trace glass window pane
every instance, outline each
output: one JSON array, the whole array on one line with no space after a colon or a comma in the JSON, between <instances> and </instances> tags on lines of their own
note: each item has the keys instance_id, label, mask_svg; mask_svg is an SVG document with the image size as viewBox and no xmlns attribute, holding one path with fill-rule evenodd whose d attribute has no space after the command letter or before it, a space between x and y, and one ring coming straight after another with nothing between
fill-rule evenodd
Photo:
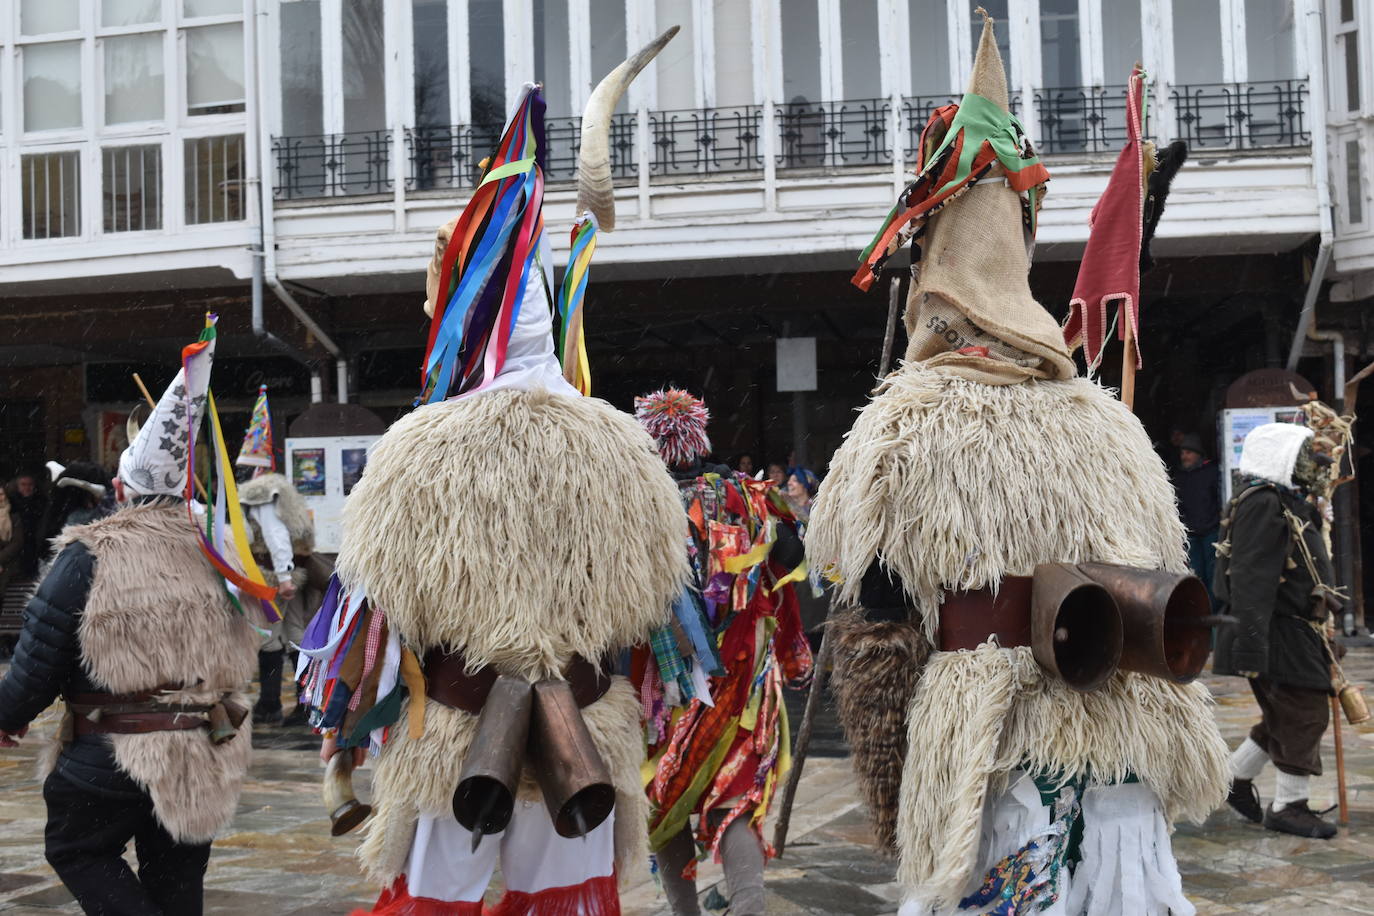
<instances>
[{"instance_id":1,"label":"glass window pane","mask_svg":"<svg viewBox=\"0 0 1374 916\"><path fill-rule=\"evenodd\" d=\"M692 9L692 0L655 0L656 25L653 31L658 34L673 25L681 26L681 31L660 53L657 59L657 107L663 110L681 110L697 108ZM721 50L718 45L715 53L720 54Z\"/></svg>"},{"instance_id":2,"label":"glass window pane","mask_svg":"<svg viewBox=\"0 0 1374 916\"><path fill-rule=\"evenodd\" d=\"M183 0L183 16L188 17L195 17L230 14L241 14L243 10L243 0Z\"/></svg>"},{"instance_id":3,"label":"glass window pane","mask_svg":"<svg viewBox=\"0 0 1374 916\"><path fill-rule=\"evenodd\" d=\"M244 216L243 188L244 154L243 136L239 135L187 139L184 144L185 219L188 224L199 224L242 220Z\"/></svg>"},{"instance_id":4,"label":"glass window pane","mask_svg":"<svg viewBox=\"0 0 1374 916\"><path fill-rule=\"evenodd\" d=\"M1343 23L1349 23L1354 21L1354 0L1340 0L1340 21Z\"/></svg>"},{"instance_id":5,"label":"glass window pane","mask_svg":"<svg viewBox=\"0 0 1374 916\"><path fill-rule=\"evenodd\" d=\"M80 20L78 0L22 0L21 11L21 35L37 35L76 30L80 28Z\"/></svg>"},{"instance_id":6,"label":"glass window pane","mask_svg":"<svg viewBox=\"0 0 1374 916\"><path fill-rule=\"evenodd\" d=\"M729 0L714 0L715 66L715 89L717 106L726 107L754 104L757 100L753 83L753 49L751 31L752 25L749 5Z\"/></svg>"},{"instance_id":7,"label":"glass window pane","mask_svg":"<svg viewBox=\"0 0 1374 916\"><path fill-rule=\"evenodd\" d=\"M1285 80L1292 79L1296 76L1294 33L1294 19L1293 0L1245 0L1245 22L1249 81Z\"/></svg>"},{"instance_id":8,"label":"glass window pane","mask_svg":"<svg viewBox=\"0 0 1374 916\"><path fill-rule=\"evenodd\" d=\"M1012 52L1010 44L1010 28L1008 20L1008 0L985 0L979 4L996 20L994 28L997 43L1013 95L1019 88L1011 84L1012 76ZM972 53L976 54L983 27L983 19L975 13L971 15L972 25ZM964 87L957 87L955 91L962 93Z\"/></svg>"},{"instance_id":9,"label":"glass window pane","mask_svg":"<svg viewBox=\"0 0 1374 916\"><path fill-rule=\"evenodd\" d=\"M1363 222L1363 194L1362 165L1360 153L1360 144L1358 140L1347 140L1345 147L1346 185L1346 220L1348 224L1359 224Z\"/></svg>"},{"instance_id":10,"label":"glass window pane","mask_svg":"<svg viewBox=\"0 0 1374 916\"><path fill-rule=\"evenodd\" d=\"M82 107L80 78L81 66L81 42L73 41L28 46L22 49L24 77L24 130L31 131L82 127Z\"/></svg>"},{"instance_id":11,"label":"glass window pane","mask_svg":"<svg viewBox=\"0 0 1374 916\"><path fill-rule=\"evenodd\" d=\"M947 5L942 3L931 4L925 0L908 0L911 79L910 94L917 96L954 94L955 87L950 85L950 51L951 41L948 24Z\"/></svg>"},{"instance_id":12,"label":"glass window pane","mask_svg":"<svg viewBox=\"0 0 1374 916\"><path fill-rule=\"evenodd\" d=\"M415 75L414 96L416 127L449 126L453 120L450 112L447 13L445 0L413 0L414 44L413 50ZM562 30L554 33L562 37L566 52L566 23ZM560 80L552 84L566 86L566 67ZM538 11L536 6L536 37L539 27ZM554 115L554 105L550 102L548 115Z\"/></svg>"},{"instance_id":13,"label":"glass window pane","mask_svg":"<svg viewBox=\"0 0 1374 916\"><path fill-rule=\"evenodd\" d=\"M1359 110L1361 102L1360 83L1360 73L1357 32L1352 30L1342 36L1344 48L1345 66L1346 108L1348 112L1355 112Z\"/></svg>"},{"instance_id":14,"label":"glass window pane","mask_svg":"<svg viewBox=\"0 0 1374 916\"><path fill-rule=\"evenodd\" d=\"M1222 82L1222 59L1217 49L1221 47L1221 33L1219 0L1173 0L1173 34L1175 58L1175 81L1179 84L1213 84Z\"/></svg>"},{"instance_id":15,"label":"glass window pane","mask_svg":"<svg viewBox=\"0 0 1374 916\"><path fill-rule=\"evenodd\" d=\"M23 237L27 239L40 239L76 236L80 234L79 204L80 170L79 155L77 151L58 152L23 156L21 162L21 185L23 228Z\"/></svg>"},{"instance_id":16,"label":"glass window pane","mask_svg":"<svg viewBox=\"0 0 1374 916\"><path fill-rule=\"evenodd\" d=\"M841 21L842 38L841 59L843 74L842 96L846 99L870 99L882 96L879 41L878 8L876 0L859 0L845 6L845 14Z\"/></svg>"},{"instance_id":17,"label":"glass window pane","mask_svg":"<svg viewBox=\"0 0 1374 916\"><path fill-rule=\"evenodd\" d=\"M103 40L105 80L105 121L106 125L138 121L159 120L163 118L164 85L163 80L163 32L113 37Z\"/></svg>"},{"instance_id":18,"label":"glass window pane","mask_svg":"<svg viewBox=\"0 0 1374 916\"><path fill-rule=\"evenodd\" d=\"M147 145L102 150L103 168L102 196L103 200L103 228L106 233L133 231L155 230L162 228L161 209L161 192L162 174L161 147L157 145Z\"/></svg>"},{"instance_id":19,"label":"glass window pane","mask_svg":"<svg viewBox=\"0 0 1374 916\"><path fill-rule=\"evenodd\" d=\"M320 0L296 0L281 5L280 51L282 82L282 133L291 136L316 135L323 133Z\"/></svg>"},{"instance_id":20,"label":"glass window pane","mask_svg":"<svg viewBox=\"0 0 1374 916\"><path fill-rule=\"evenodd\" d=\"M479 158L487 155L498 137L506 116L504 62L504 39L505 31L502 19L502 0L469 0L470 119L473 125L482 128L483 140L474 142L480 150Z\"/></svg>"},{"instance_id":21,"label":"glass window pane","mask_svg":"<svg viewBox=\"0 0 1374 916\"><path fill-rule=\"evenodd\" d=\"M101 25L110 27L154 22L159 20L161 15L161 0L102 0L101 9Z\"/></svg>"},{"instance_id":22,"label":"glass window pane","mask_svg":"<svg viewBox=\"0 0 1374 916\"><path fill-rule=\"evenodd\" d=\"M1083 82L1079 62L1079 29L1077 0L1041 0L1040 9L1042 69L1041 85L1045 87L1067 87L1078 86Z\"/></svg>"},{"instance_id":23,"label":"glass window pane","mask_svg":"<svg viewBox=\"0 0 1374 916\"><path fill-rule=\"evenodd\" d=\"M817 0L780 0L783 53L783 101L789 105L821 102L821 83Z\"/></svg>"},{"instance_id":24,"label":"glass window pane","mask_svg":"<svg viewBox=\"0 0 1374 916\"><path fill-rule=\"evenodd\" d=\"M343 48L344 131L349 132L379 130L386 126L382 0L345 0L342 10Z\"/></svg>"},{"instance_id":25,"label":"glass window pane","mask_svg":"<svg viewBox=\"0 0 1374 916\"><path fill-rule=\"evenodd\" d=\"M186 29L187 89L188 115L214 114L245 110L243 29L240 22Z\"/></svg>"},{"instance_id":26,"label":"glass window pane","mask_svg":"<svg viewBox=\"0 0 1374 916\"><path fill-rule=\"evenodd\" d=\"M625 24L625 0L590 0L590 45L591 78L593 87L608 73L622 62L627 57L627 38ZM629 111L628 91L616 106L616 113Z\"/></svg>"},{"instance_id":27,"label":"glass window pane","mask_svg":"<svg viewBox=\"0 0 1374 916\"><path fill-rule=\"evenodd\" d=\"M1104 37L1105 82L1109 85L1123 85L1129 77L1131 67L1137 61L1143 61L1140 0L1113 0L1103 4L1102 10Z\"/></svg>"}]
</instances>

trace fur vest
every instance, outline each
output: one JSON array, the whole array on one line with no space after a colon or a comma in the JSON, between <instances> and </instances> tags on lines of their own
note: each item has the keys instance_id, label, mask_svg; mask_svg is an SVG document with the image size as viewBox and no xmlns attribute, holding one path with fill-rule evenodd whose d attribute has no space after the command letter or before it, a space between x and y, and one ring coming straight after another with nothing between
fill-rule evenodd
<instances>
[{"instance_id":1,"label":"fur vest","mask_svg":"<svg viewBox=\"0 0 1374 916\"><path fill-rule=\"evenodd\" d=\"M273 502L278 517L286 527L292 543L293 555L306 557L314 551L314 528L312 516L304 499L285 476L280 473L274 472L258 476L238 485L239 501L245 508ZM270 556L258 524L249 513L248 518L251 540L250 549L256 557L262 558Z\"/></svg>"},{"instance_id":2,"label":"fur vest","mask_svg":"<svg viewBox=\"0 0 1374 916\"><path fill-rule=\"evenodd\" d=\"M93 684L112 693L132 693L170 682L197 686L166 695L166 703L214 703L226 690L239 705L248 705L241 692L254 671L259 636L230 601L223 582L200 551L196 534L183 505L149 504L128 507L89 525L67 528L58 548L75 539L83 543L95 559L94 576L78 628L82 664ZM209 841L231 821L251 755L251 719L245 719L235 738L218 747L211 743L204 729L109 735L116 763L150 794L157 819L179 843L204 843Z\"/></svg>"}]
</instances>

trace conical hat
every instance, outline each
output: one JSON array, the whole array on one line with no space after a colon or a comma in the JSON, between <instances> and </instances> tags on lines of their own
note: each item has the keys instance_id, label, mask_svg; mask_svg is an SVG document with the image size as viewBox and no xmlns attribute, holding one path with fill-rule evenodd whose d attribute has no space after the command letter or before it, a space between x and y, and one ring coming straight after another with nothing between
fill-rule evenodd
<instances>
[{"instance_id":1,"label":"conical hat","mask_svg":"<svg viewBox=\"0 0 1374 916\"><path fill-rule=\"evenodd\" d=\"M153 411L119 459L118 476L129 494L135 496L183 496L187 483L189 448L193 446L193 436L204 414L216 340L212 336L206 346L184 360L182 369L164 392Z\"/></svg>"},{"instance_id":2,"label":"conical hat","mask_svg":"<svg viewBox=\"0 0 1374 916\"><path fill-rule=\"evenodd\" d=\"M265 473L275 469L274 446L267 394L267 385L261 385L240 451L235 461L236 466L257 468L256 473Z\"/></svg>"},{"instance_id":3,"label":"conical hat","mask_svg":"<svg viewBox=\"0 0 1374 916\"><path fill-rule=\"evenodd\" d=\"M961 354L945 361L974 367L970 374L985 380L1000 373L1008 383L1030 378L1071 378L1077 372L1057 323L1032 296L1028 283L1029 263L1021 197L1007 182L1005 168L995 162L987 175L951 199L929 219L916 281L909 293L905 321L909 336L906 360L919 361L966 348L987 348L987 356ZM987 14L963 108L970 105L970 96L980 96L1005 114L1009 112L1006 76L996 43L992 19Z\"/></svg>"}]
</instances>

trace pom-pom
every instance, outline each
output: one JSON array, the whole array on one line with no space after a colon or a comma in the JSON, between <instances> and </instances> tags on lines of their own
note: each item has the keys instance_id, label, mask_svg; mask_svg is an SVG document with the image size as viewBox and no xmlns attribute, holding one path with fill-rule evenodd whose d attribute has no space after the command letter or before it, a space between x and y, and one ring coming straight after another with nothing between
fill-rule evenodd
<instances>
[{"instance_id":1,"label":"pom-pom","mask_svg":"<svg viewBox=\"0 0 1374 916\"><path fill-rule=\"evenodd\" d=\"M670 467L683 466L708 453L712 447L706 432L710 414L703 401L683 389L663 389L635 399L635 417L656 441L661 458Z\"/></svg>"}]
</instances>

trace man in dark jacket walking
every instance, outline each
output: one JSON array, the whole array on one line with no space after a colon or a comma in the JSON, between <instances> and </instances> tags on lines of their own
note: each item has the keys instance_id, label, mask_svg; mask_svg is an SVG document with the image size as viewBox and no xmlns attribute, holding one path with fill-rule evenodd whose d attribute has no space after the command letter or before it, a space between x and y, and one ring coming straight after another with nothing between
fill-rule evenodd
<instances>
[{"instance_id":1,"label":"man in dark jacket walking","mask_svg":"<svg viewBox=\"0 0 1374 916\"><path fill-rule=\"evenodd\" d=\"M1218 600L1227 603L1238 624L1218 631L1214 672L1247 677L1263 716L1231 758L1233 782L1227 802L1242 816L1271 830L1306 837L1327 839L1335 835L1336 827L1311 810L1308 801L1310 776L1321 775L1320 742L1328 723L1332 666L1325 631L1334 572L1322 536L1323 519L1306 494L1317 488L1323 471L1311 448L1312 430L1292 424L1267 424L1254 429L1246 438L1239 467L1247 485L1234 498L1215 582ZM1263 808L1253 781L1270 760L1278 771L1273 803Z\"/></svg>"},{"instance_id":2,"label":"man in dark jacket walking","mask_svg":"<svg viewBox=\"0 0 1374 916\"><path fill-rule=\"evenodd\" d=\"M1171 471L1172 482L1176 492L1181 516L1187 528L1189 544L1189 566L1206 585L1212 598L1211 587L1215 566L1215 548L1221 509L1220 473L1217 464L1207 458L1199 437L1194 434L1186 434L1180 439L1178 465Z\"/></svg>"}]
</instances>

